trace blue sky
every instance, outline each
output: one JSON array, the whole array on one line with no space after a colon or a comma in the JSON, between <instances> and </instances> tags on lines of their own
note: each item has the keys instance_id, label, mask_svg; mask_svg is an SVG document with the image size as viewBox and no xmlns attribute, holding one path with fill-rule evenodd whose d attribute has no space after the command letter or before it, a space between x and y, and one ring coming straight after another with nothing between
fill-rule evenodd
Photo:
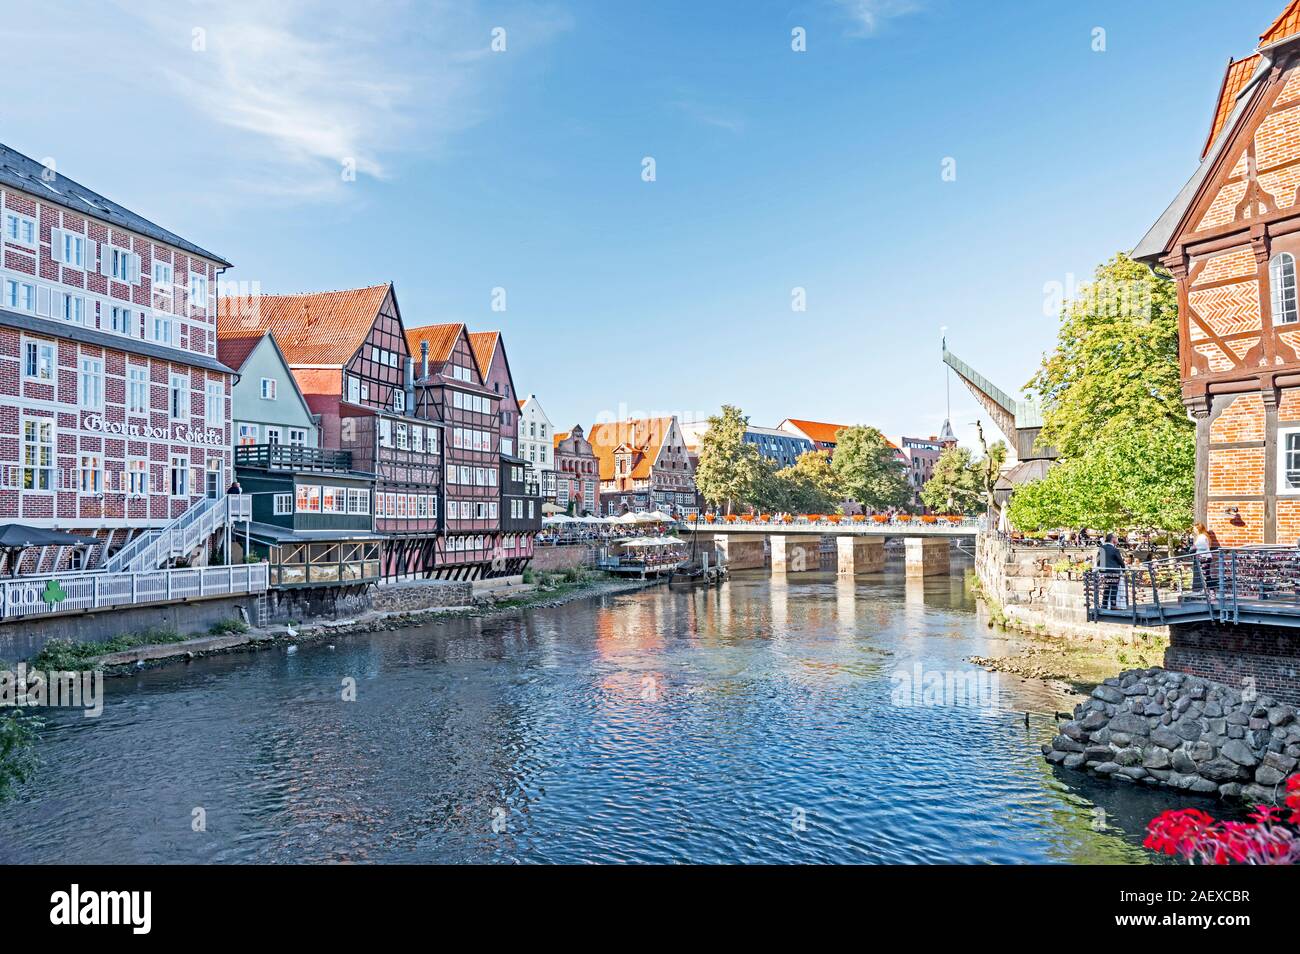
<instances>
[{"instance_id":1,"label":"blue sky","mask_svg":"<svg viewBox=\"0 0 1300 954\"><path fill-rule=\"evenodd\" d=\"M49 0L6 10L6 94L0 102L0 139L236 263L225 278L275 292L349 287L393 280L407 325L455 320L504 331L518 388L538 394L557 427L640 412L703 416L725 402L741 405L758 425L793 417L877 425L890 434L933 434L944 417L945 374L938 356L941 326L954 350L1010 391L1026 381L1055 334L1056 318L1044 314L1045 285L1081 280L1116 250L1131 248L1195 168L1227 57L1245 55L1285 4L1282 0L1154 0L1073 4L1033 0L786 0L782 2L329 3ZM953 384L953 425L968 439L979 410L963 388ZM792 311L792 289L805 289L807 311ZM806 52L791 50L793 28L806 31ZM504 28L505 51L492 51L493 29ZM643 180L643 158L655 159L655 181ZM496 288L505 289L505 312L491 309ZM1093 50L1096 27L1105 30L1105 52ZM941 176L946 158L955 159L956 179Z\"/></svg>"}]
</instances>

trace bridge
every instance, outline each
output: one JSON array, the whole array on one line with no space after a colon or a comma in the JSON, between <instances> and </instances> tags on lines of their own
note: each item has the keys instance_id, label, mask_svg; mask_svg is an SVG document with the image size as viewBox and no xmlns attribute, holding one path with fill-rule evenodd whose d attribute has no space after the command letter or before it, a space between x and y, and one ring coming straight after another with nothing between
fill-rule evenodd
<instances>
[{"instance_id":1,"label":"bridge","mask_svg":"<svg viewBox=\"0 0 1300 954\"><path fill-rule=\"evenodd\" d=\"M817 568L821 537L836 537L838 574L844 577L883 570L885 559L884 540L897 537L905 540L907 575L916 577L949 573L950 539L974 539L982 527L978 521L943 517L882 520L820 517L752 518L706 522L686 521L678 525L683 534L696 534L703 540L710 537L718 557L734 570L765 567L765 540L770 548L773 573L785 573Z\"/></svg>"}]
</instances>

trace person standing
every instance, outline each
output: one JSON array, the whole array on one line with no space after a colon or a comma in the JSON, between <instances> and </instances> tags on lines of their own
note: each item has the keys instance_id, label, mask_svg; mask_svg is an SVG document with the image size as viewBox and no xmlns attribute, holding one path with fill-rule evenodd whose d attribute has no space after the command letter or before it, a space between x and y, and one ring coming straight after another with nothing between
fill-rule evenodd
<instances>
[{"instance_id":1,"label":"person standing","mask_svg":"<svg viewBox=\"0 0 1300 954\"><path fill-rule=\"evenodd\" d=\"M1117 538L1113 532L1104 536L1099 545L1096 558L1096 568L1102 572L1101 584L1102 588L1101 594L1103 608L1116 609L1116 599L1121 573L1125 565L1123 555L1117 544Z\"/></svg>"}]
</instances>

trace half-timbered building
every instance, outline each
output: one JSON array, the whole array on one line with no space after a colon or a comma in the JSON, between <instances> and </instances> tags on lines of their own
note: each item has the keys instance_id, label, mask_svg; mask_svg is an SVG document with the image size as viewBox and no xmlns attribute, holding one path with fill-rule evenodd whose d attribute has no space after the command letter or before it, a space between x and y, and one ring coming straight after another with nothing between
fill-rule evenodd
<instances>
[{"instance_id":1,"label":"half-timbered building","mask_svg":"<svg viewBox=\"0 0 1300 954\"><path fill-rule=\"evenodd\" d=\"M443 439L440 422L415 414L413 369L395 293L391 283L357 289L303 294L222 298L220 316L223 334L236 335L255 329L272 331L306 401L320 422L320 445L349 453L351 471L374 475L373 527L383 538L383 577L388 578L432 574L440 524Z\"/></svg>"},{"instance_id":2,"label":"half-timbered building","mask_svg":"<svg viewBox=\"0 0 1300 954\"><path fill-rule=\"evenodd\" d=\"M1300 310L1297 306L1297 263L1300 247L1300 0L1295 0L1261 36L1256 51L1226 66L1199 168L1133 253L1135 258L1169 269L1177 283L1179 310L1179 343L1183 399L1196 423L1197 459L1196 513L1223 546L1296 542L1300 537Z\"/></svg>"}]
</instances>

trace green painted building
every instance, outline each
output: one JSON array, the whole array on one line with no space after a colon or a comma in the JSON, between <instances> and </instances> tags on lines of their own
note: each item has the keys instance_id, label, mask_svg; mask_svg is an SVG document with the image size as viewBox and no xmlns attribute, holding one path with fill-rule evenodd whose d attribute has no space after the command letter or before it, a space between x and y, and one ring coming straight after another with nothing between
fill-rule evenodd
<instances>
[{"instance_id":1,"label":"green painted building","mask_svg":"<svg viewBox=\"0 0 1300 954\"><path fill-rule=\"evenodd\" d=\"M262 444L319 447L319 428L272 333L259 331L241 334L239 329L228 329L223 322L218 335L218 358L238 374L232 393L232 431L236 447Z\"/></svg>"}]
</instances>

